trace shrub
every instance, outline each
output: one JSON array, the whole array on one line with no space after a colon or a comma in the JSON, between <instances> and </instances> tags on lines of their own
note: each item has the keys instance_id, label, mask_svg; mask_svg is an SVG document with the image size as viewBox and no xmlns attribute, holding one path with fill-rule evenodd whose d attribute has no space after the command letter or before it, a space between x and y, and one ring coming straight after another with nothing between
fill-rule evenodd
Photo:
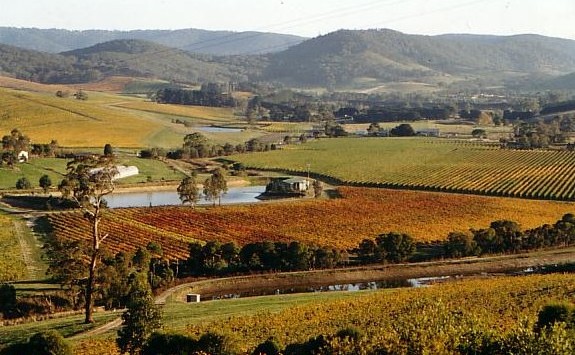
<instances>
[{"instance_id":1,"label":"shrub","mask_svg":"<svg viewBox=\"0 0 575 355\"><path fill-rule=\"evenodd\" d=\"M31 184L29 180L25 177L21 177L23 178L18 179L16 183L16 188L19 189L29 189L31 188Z\"/></svg>"}]
</instances>

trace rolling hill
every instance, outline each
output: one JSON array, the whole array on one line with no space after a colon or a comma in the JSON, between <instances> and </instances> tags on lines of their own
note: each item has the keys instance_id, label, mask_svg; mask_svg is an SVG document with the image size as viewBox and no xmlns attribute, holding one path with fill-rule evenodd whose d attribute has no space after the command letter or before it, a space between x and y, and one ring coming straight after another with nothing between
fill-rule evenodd
<instances>
[{"instance_id":1,"label":"rolling hill","mask_svg":"<svg viewBox=\"0 0 575 355\"><path fill-rule=\"evenodd\" d=\"M432 36L411 35L389 30L376 30L356 31L342 30L309 40L284 51L270 55L270 63L265 72L265 78L271 80L279 80L299 85L332 85L339 86L352 83L359 78L369 78L378 82L401 81L415 81L432 82L436 80L452 81L457 79L482 77L494 83L519 76L564 74L575 70L575 41L533 35L507 36L452 35Z\"/></svg>"},{"instance_id":2,"label":"rolling hill","mask_svg":"<svg viewBox=\"0 0 575 355\"><path fill-rule=\"evenodd\" d=\"M34 51L0 44L0 73L18 78L49 83L80 83L97 81L110 76L135 76L187 83L236 81L269 82L294 87L323 87L353 89L363 89L408 82L434 88L455 85L459 87L488 87L492 86L531 87L537 83L575 72L575 41L534 35L501 36L457 35L426 36L405 34L390 30L342 30L308 40L280 52L258 55L236 55L218 56L193 53L149 41L126 39L107 41L88 47L58 54ZM229 44L240 43L229 37Z\"/></svg>"},{"instance_id":3,"label":"rolling hill","mask_svg":"<svg viewBox=\"0 0 575 355\"><path fill-rule=\"evenodd\" d=\"M197 53L220 55L259 54L280 51L303 41L307 38L297 36L262 32L247 32L213 31L194 29L166 30L148 30L116 31L96 30L74 31L59 29L48 29L0 27L0 43L44 52L55 53L64 52L92 46L104 42L116 40L133 39L151 41L163 45Z\"/></svg>"}]
</instances>

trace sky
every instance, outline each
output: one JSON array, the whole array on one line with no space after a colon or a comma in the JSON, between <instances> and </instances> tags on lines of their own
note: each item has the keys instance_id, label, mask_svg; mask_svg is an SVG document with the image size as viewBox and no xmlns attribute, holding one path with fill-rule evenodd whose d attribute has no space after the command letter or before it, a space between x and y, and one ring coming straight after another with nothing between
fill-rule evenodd
<instances>
[{"instance_id":1,"label":"sky","mask_svg":"<svg viewBox=\"0 0 575 355\"><path fill-rule=\"evenodd\" d=\"M111 30L170 29L196 28L210 30L255 31L292 34L307 37L314 37L341 29L364 29L387 28L410 34L432 35L450 33L463 33L508 35L529 33L557 37L575 39L575 0L569 0L87 0L0 0L0 26L9 27L55 28L74 30L101 29Z\"/></svg>"}]
</instances>

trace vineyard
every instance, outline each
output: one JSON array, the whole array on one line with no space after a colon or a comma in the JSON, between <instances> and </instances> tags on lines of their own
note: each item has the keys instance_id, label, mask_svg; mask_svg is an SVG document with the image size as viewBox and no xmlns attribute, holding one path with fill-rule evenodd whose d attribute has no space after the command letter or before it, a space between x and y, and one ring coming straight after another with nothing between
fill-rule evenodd
<instances>
[{"instance_id":1,"label":"vineyard","mask_svg":"<svg viewBox=\"0 0 575 355\"><path fill-rule=\"evenodd\" d=\"M22 252L12 219L3 214L0 214L0 282L19 280L26 275L27 270L23 260Z\"/></svg>"},{"instance_id":2,"label":"vineyard","mask_svg":"<svg viewBox=\"0 0 575 355\"><path fill-rule=\"evenodd\" d=\"M555 274L464 280L439 284L425 288L355 292L353 297L330 297L326 294L316 293L314 301L308 293L304 302L299 301L303 295L257 297L251 300L236 299L208 302L198 305L203 312L178 301L168 302L164 308L164 331L182 333L196 337L209 331L230 337L240 348L242 353L250 353L259 343L273 336L281 346L296 342L301 342L321 334L333 334L346 327L356 328L364 335L362 347L368 349L377 346L388 346L393 354L462 354L453 349L471 334L488 334L495 337L515 335L522 341L526 340L538 312L542 306L553 301L572 301L572 296L575 292L575 282L572 276ZM77 343L74 350L78 354L118 354L114 340L88 339ZM423 347L416 352L402 351L396 347L405 342L414 342ZM282 300L283 307L270 305L268 310L259 306L268 302L273 298ZM252 301L254 305L251 312L245 303Z\"/></svg>"},{"instance_id":3,"label":"vineyard","mask_svg":"<svg viewBox=\"0 0 575 355\"><path fill-rule=\"evenodd\" d=\"M563 214L573 212L573 204L564 202L526 200L457 194L368 188L340 187L339 192L343 198L327 200L308 200L211 208L195 208L176 206L141 208L115 209L107 211L102 226L103 232L111 234L105 245L113 252L121 250L130 251L151 241L156 241L162 245L168 258L183 258L188 257L188 243L197 240L201 241L216 240L223 242L233 241L240 245L264 240L289 242L295 240L311 245L327 246L343 249L354 248L362 239L393 231L407 233L419 241L445 240L449 232L485 228L494 220L507 219L518 222L525 229L557 221ZM56 235L65 239L89 238L89 225L79 212L54 213L48 217Z\"/></svg>"},{"instance_id":4,"label":"vineyard","mask_svg":"<svg viewBox=\"0 0 575 355\"><path fill-rule=\"evenodd\" d=\"M575 200L575 152L560 151L512 150L499 149L499 145L426 139L374 138L370 139L333 139L314 141L303 145L291 146L281 150L245 155L235 155L230 158L252 168L289 171L305 174L308 168L315 174L347 184L362 186L425 190L538 199Z\"/></svg>"}]
</instances>

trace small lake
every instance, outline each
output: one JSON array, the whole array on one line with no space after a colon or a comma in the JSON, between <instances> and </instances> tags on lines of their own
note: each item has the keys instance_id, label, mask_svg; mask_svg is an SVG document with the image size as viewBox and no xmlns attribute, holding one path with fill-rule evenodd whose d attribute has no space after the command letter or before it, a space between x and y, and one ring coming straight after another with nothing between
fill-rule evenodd
<instances>
[{"instance_id":1,"label":"small lake","mask_svg":"<svg viewBox=\"0 0 575 355\"><path fill-rule=\"evenodd\" d=\"M105 197L109 208L139 207L157 206L170 205L181 205L181 201L174 185L174 190L139 192L115 193ZM265 186L256 186L234 187L228 189L228 191L221 199L221 204L250 203L261 202L256 197L265 191ZM206 201L202 195L198 204L201 205L208 205L214 203L211 201Z\"/></svg>"},{"instance_id":2,"label":"small lake","mask_svg":"<svg viewBox=\"0 0 575 355\"><path fill-rule=\"evenodd\" d=\"M351 291L374 290L383 289L411 287L424 287L434 283L450 280L450 276L440 276L438 277L428 277L409 279L403 279L380 281L363 282L331 285L292 287L280 289L271 289L263 288L237 292L220 294L207 294L201 295L201 301L217 300L221 299L242 298L260 296L318 292Z\"/></svg>"},{"instance_id":3,"label":"small lake","mask_svg":"<svg viewBox=\"0 0 575 355\"><path fill-rule=\"evenodd\" d=\"M195 130L196 129L203 132L216 133L236 133L241 132L244 130L240 128L232 128L213 126L201 126L199 127L195 127Z\"/></svg>"}]
</instances>

